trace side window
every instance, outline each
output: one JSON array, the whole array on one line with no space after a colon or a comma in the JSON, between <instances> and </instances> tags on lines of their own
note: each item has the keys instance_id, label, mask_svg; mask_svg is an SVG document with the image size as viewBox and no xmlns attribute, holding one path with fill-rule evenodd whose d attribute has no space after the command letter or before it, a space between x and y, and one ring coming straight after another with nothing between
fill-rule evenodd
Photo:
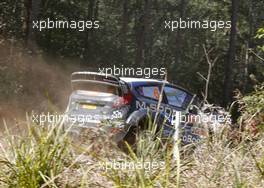
<instances>
[{"instance_id":1,"label":"side window","mask_svg":"<svg viewBox=\"0 0 264 188\"><path fill-rule=\"evenodd\" d=\"M167 87L167 85L164 89L164 91L168 101L168 104L171 105L178 107L182 107L186 98L187 94L186 92L176 88L171 87Z\"/></svg>"},{"instance_id":2,"label":"side window","mask_svg":"<svg viewBox=\"0 0 264 188\"><path fill-rule=\"evenodd\" d=\"M160 91L158 86L143 86L141 87L140 87L136 90L140 93L139 94L145 97L153 99L158 100L160 95Z\"/></svg>"}]
</instances>

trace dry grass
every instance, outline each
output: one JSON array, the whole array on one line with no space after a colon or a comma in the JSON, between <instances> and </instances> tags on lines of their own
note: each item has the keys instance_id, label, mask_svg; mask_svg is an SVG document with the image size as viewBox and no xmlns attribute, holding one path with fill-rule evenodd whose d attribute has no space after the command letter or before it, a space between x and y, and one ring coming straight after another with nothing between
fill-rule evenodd
<instances>
[{"instance_id":1,"label":"dry grass","mask_svg":"<svg viewBox=\"0 0 264 188\"><path fill-rule=\"evenodd\" d=\"M244 141L235 146L231 146L229 140L225 139L216 139L210 143L206 143L199 145L191 156L193 167L187 171L183 175L183 185L186 187L263 187L264 184L262 171L259 170L258 165L262 164L264 157L263 149L264 139L259 140L254 142Z\"/></svg>"},{"instance_id":2,"label":"dry grass","mask_svg":"<svg viewBox=\"0 0 264 188\"><path fill-rule=\"evenodd\" d=\"M27 178L23 182L34 181L21 172L29 174L33 172L37 175L53 171L50 169L57 169L55 174L46 173L45 177L40 176L39 185L32 184L32 187L40 187L44 185L50 187L143 187L248 187L263 187L264 183L263 179L264 175L264 140L261 134L258 139L253 141L244 136L241 142L235 144L231 142L226 132L216 136L209 140L205 140L191 149L187 147L180 147L180 154L178 157L178 162L173 160L169 147L157 147L159 141L151 139L141 136L139 142L141 142L140 150L135 153L131 148L129 153L125 154L121 151L110 141L109 137L98 132L92 132L86 131L77 142L73 141L66 145L61 145L65 141L60 139L59 145L50 145L45 142L41 142L39 146L33 143L38 143L34 138L36 135L26 139L32 145L25 145L28 147L13 147L12 144L1 148L1 158L0 156L1 173L9 176L8 177L2 176L0 185L4 187L8 186L15 187L24 187L19 184L20 176ZM120 162L130 162L143 164L148 161L164 162L164 166L159 166L159 168L150 170L142 169L118 169L112 168L104 169L104 162L109 163L117 160ZM51 166L46 165L47 169L42 169L34 170L38 161L33 161L38 158L31 155L36 151L47 152L54 162ZM13 152L22 154L28 158L27 163L14 163L18 155L11 155ZM52 151L59 152L63 148L67 150L69 154L60 156L52 155ZM54 135L47 140L52 143L58 139L59 133L61 136L65 133L55 132ZM25 143L25 138L17 136L11 143ZM40 139L46 141L50 131L41 134ZM12 174L12 169L20 169L19 173ZM11 167L2 161L12 162ZM55 168L59 163L61 168ZM42 164L46 164L44 158ZM181 174L177 174L177 168ZM148 134L148 138L152 136Z\"/></svg>"}]
</instances>

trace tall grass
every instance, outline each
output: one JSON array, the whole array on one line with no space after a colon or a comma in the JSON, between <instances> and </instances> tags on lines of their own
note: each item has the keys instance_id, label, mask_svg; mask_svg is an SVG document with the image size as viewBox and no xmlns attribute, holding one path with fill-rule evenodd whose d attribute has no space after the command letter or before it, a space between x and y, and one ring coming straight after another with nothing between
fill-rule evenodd
<instances>
[{"instance_id":1,"label":"tall grass","mask_svg":"<svg viewBox=\"0 0 264 188\"><path fill-rule=\"evenodd\" d=\"M151 121L150 117L147 122L144 129L136 133L136 142L133 147L126 143L128 149L128 153L126 157L114 162L120 164L120 166L116 168L116 166L112 165L113 161L103 161L111 166L106 170L104 174L109 180L113 182L114 187L124 188L135 187L143 188L152 187L180 187L180 176L179 176L181 168L185 170L188 164L183 164L186 166L182 168L180 161L180 155L179 153L176 160L173 159L172 148L168 146L174 141L168 139L165 143L161 138L162 129L158 131L157 129L158 125ZM180 145L179 141L175 144ZM123 165L126 168L119 167Z\"/></svg>"},{"instance_id":2,"label":"tall grass","mask_svg":"<svg viewBox=\"0 0 264 188\"><path fill-rule=\"evenodd\" d=\"M6 149L2 146L0 154L0 180L5 187L14 187L31 188L40 187L48 182L48 186L55 186L57 177L70 160L70 147L66 132L63 129L62 123L58 125L51 125L47 127L42 127L28 123L28 129L24 135L12 135L6 127L6 133L7 135L5 141L7 145Z\"/></svg>"},{"instance_id":3,"label":"tall grass","mask_svg":"<svg viewBox=\"0 0 264 188\"><path fill-rule=\"evenodd\" d=\"M5 141L0 143L0 187L27 187L31 188L40 187L111 187L126 188L135 187L144 188L157 187L161 188L182 187L213 187L235 187L239 188L250 187L264 187L264 135L263 131L258 131L258 137L254 139L248 139L248 133L239 130L224 129L220 132L196 144L185 146L181 146L179 141L175 143L178 151L175 159L172 154L172 139L165 142L161 139L161 132L157 130L157 123L148 121L146 130L138 132L135 146L127 145L128 153L124 153L111 142L108 135L104 135L103 132L87 130L82 133L85 135L77 137L78 141L82 139L83 143L78 142L73 144L68 137L68 133L63 130L62 125L49 125L42 127L29 123L26 133L13 135L7 129ZM242 117L251 117L256 114L255 118L260 126L263 125L263 104L263 96L258 94L257 103L257 115L253 103L257 99L253 96L249 98L250 102L244 101L246 107L250 107L250 111L242 112L247 115ZM127 163L138 165L135 167L125 166L125 168L113 166L108 166L114 163L123 164ZM155 162L159 165L143 167L146 164L152 164Z\"/></svg>"},{"instance_id":4,"label":"tall grass","mask_svg":"<svg viewBox=\"0 0 264 188\"><path fill-rule=\"evenodd\" d=\"M108 178L108 181L112 182L114 187L122 188L133 187L147 188L148 187L236 187L240 188L249 187L264 187L264 141L263 134L259 137L262 139L251 141L247 139L243 139L234 144L229 130L224 129L217 134L205 139L198 143L181 147L179 142L176 143L179 151L175 161L172 155L172 148L167 146L173 141L169 140L167 144L162 143L160 139L152 139L158 136L149 130L139 133L135 149L128 145L127 146L129 150L127 158L119 160L120 164L129 162L143 164L147 162L162 161L164 165L157 168L151 168L147 169L141 168L116 168L112 166L103 174Z\"/></svg>"},{"instance_id":5,"label":"tall grass","mask_svg":"<svg viewBox=\"0 0 264 188\"><path fill-rule=\"evenodd\" d=\"M92 142L82 146L81 154L71 150L72 145L68 139L67 132L64 132L59 126L55 127L51 126L46 128L29 125L27 134L14 136L7 132L6 145L1 147L0 166L0 177L1 181L0 185L4 187L70 187L117 187L121 188L138 187L142 188L153 187L257 187L264 187L264 140L262 135L261 139L252 141L246 139L234 145L227 132L223 131L221 136L215 135L211 138L193 146L179 147L179 156L174 161L170 140L167 145L159 139L152 139L158 135L150 131L141 132L137 139L136 150L128 145L129 153L125 154L109 145L110 149L107 149L106 144L110 140L101 140L95 144L100 144L104 152L96 152L92 146ZM119 168L109 167L106 169L102 169L103 162L110 164L114 161L121 163L131 163L144 165L148 162L157 162L162 165L146 168ZM79 149L78 145L74 146Z\"/></svg>"}]
</instances>

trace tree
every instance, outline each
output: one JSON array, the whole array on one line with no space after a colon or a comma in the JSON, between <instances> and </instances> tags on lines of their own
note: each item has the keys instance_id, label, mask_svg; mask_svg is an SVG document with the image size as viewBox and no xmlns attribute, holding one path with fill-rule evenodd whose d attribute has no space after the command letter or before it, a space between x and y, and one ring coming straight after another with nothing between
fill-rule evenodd
<instances>
[{"instance_id":1,"label":"tree","mask_svg":"<svg viewBox=\"0 0 264 188\"><path fill-rule=\"evenodd\" d=\"M129 6L130 0L123 0L123 8L122 19L121 36L121 50L122 58L124 61L127 51L127 35L129 28L128 23L129 25L129 17L130 15L129 10Z\"/></svg>"},{"instance_id":2,"label":"tree","mask_svg":"<svg viewBox=\"0 0 264 188\"><path fill-rule=\"evenodd\" d=\"M38 48L37 46L36 37L36 33L33 28L33 21L37 21L39 18L39 16L41 9L40 10L41 4L41 0L28 0L26 3L26 7L28 8L29 14L29 21L26 32L27 30L26 39L28 48L34 53L36 52Z\"/></svg>"},{"instance_id":3,"label":"tree","mask_svg":"<svg viewBox=\"0 0 264 188\"><path fill-rule=\"evenodd\" d=\"M145 63L145 55L146 45L147 35L149 35L151 23L150 19L151 13L152 0L144 0L144 7L143 12L140 12L138 16L140 17L135 19L137 19L136 26L136 42L137 46L136 51L136 57L135 61L137 65L144 65ZM141 4L138 0L137 3L137 4Z\"/></svg>"},{"instance_id":4,"label":"tree","mask_svg":"<svg viewBox=\"0 0 264 188\"><path fill-rule=\"evenodd\" d=\"M92 54L91 51L92 46L93 36L92 30L86 30L84 34L84 42L83 55L83 60L81 62L81 66L87 65L90 61L91 58L90 58ZM90 0L88 1L87 10L87 14L86 19L89 20L95 20L97 15L98 15L98 6L99 1L95 0Z\"/></svg>"},{"instance_id":5,"label":"tree","mask_svg":"<svg viewBox=\"0 0 264 188\"><path fill-rule=\"evenodd\" d=\"M224 90L223 105L227 105L232 99L233 83L233 65L235 62L236 52L236 48L237 26L237 18L238 4L238 0L232 0L231 17L231 23L232 21L231 28L229 44L228 57L228 58L225 64L225 69L224 86Z\"/></svg>"}]
</instances>

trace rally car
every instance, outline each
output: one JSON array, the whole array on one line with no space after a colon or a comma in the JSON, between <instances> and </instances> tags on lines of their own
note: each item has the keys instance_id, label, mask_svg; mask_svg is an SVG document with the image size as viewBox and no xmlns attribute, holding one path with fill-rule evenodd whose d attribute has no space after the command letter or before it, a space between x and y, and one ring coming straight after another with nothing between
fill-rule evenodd
<instances>
[{"instance_id":1,"label":"rally car","mask_svg":"<svg viewBox=\"0 0 264 188\"><path fill-rule=\"evenodd\" d=\"M80 130L80 128L96 128L104 122L116 122L114 123L106 123L104 127L108 127L109 131L116 133L119 140L121 139L125 140L133 135L135 130L142 125L145 120L150 118L154 119L157 113L159 128L160 130L162 127L162 137L170 137L175 131L173 123L173 114L178 111L184 114L194 113L196 112L191 112L190 107L196 103L196 96L184 89L165 80L139 78L119 77L93 72L74 72L71 77L72 89L72 93L69 98L69 102L65 113L68 118L68 124L70 124L74 130ZM189 122L184 122L179 125L181 130L181 136L183 143L189 143L199 141L201 135L197 134L192 130L194 126ZM159 101L160 101L159 109L157 109ZM160 95L162 91L164 95Z\"/></svg>"}]
</instances>

